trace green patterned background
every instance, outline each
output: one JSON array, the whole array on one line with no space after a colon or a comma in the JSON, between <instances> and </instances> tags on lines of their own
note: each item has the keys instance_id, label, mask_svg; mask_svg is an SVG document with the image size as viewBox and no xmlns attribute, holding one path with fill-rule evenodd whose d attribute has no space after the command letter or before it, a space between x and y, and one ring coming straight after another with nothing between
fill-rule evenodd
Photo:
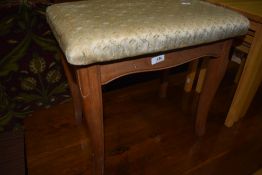
<instances>
[{"instance_id":1,"label":"green patterned background","mask_svg":"<svg viewBox=\"0 0 262 175\"><path fill-rule=\"evenodd\" d=\"M0 132L11 130L15 130L22 129L22 120L34 110L40 107L45 107L47 108L56 103L62 102L66 100L70 97L69 92L58 56L59 52L59 48L46 22L45 15L45 9L51 2L45 1L44 3L40 2L16 1L1 1L0 10L0 95Z\"/></svg>"}]
</instances>

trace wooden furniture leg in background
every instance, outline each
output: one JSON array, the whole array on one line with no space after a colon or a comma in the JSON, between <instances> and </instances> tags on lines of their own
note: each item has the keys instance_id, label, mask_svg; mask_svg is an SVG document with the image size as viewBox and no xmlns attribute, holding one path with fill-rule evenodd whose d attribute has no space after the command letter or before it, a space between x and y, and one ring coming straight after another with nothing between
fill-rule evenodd
<instances>
[{"instance_id":1,"label":"wooden furniture leg in background","mask_svg":"<svg viewBox=\"0 0 262 175\"><path fill-rule=\"evenodd\" d=\"M200 94L202 90L205 79L206 74L207 64L208 59L211 59L209 58L204 58L201 63L200 68L199 74L198 77L196 86L195 90L197 94Z\"/></svg>"},{"instance_id":2,"label":"wooden furniture leg in background","mask_svg":"<svg viewBox=\"0 0 262 175\"><path fill-rule=\"evenodd\" d=\"M196 85L193 90L193 100L191 99L192 103L191 101L191 109L194 113L196 111L198 104L199 99L203 86L205 79L207 67L207 63L209 59L213 59L211 58L206 57L199 61L199 63L198 67L200 67L198 71L197 72L196 70L197 74L195 77L194 83L196 80Z\"/></svg>"},{"instance_id":3,"label":"wooden furniture leg in background","mask_svg":"<svg viewBox=\"0 0 262 175\"><path fill-rule=\"evenodd\" d=\"M207 58L204 58L202 61L200 60L199 59L189 63L189 66L185 84L184 87L185 94L183 98L183 100L182 107L184 111L188 110L193 111L195 111L195 109L198 104L199 98L199 94L201 93L203 85L205 79L207 62ZM191 101L192 100L189 94L191 91L192 93L192 88L196 93L193 94L194 98L192 103L191 104L191 109L188 109L189 101ZM196 86L197 87L193 88L195 81L197 81ZM198 71L198 69L200 65L200 69Z\"/></svg>"},{"instance_id":4,"label":"wooden furniture leg in background","mask_svg":"<svg viewBox=\"0 0 262 175\"><path fill-rule=\"evenodd\" d=\"M93 152L94 166L94 175L104 175L104 140L103 117L103 110L102 97L102 93L101 86L102 88L99 66L95 65L88 67L82 68L78 68L76 71L77 75L78 83L80 90L83 103L83 110L84 116L90 132L90 135Z\"/></svg>"},{"instance_id":5,"label":"wooden furniture leg in background","mask_svg":"<svg viewBox=\"0 0 262 175\"><path fill-rule=\"evenodd\" d=\"M70 69L70 66L65 59L65 58L61 52L60 56L60 60L61 59L65 74L66 74L67 81L72 95L72 97L74 108L74 112L76 120L78 124L82 123L82 114L83 116L82 107L81 98L79 88L77 84L76 79L74 76L74 72Z\"/></svg>"},{"instance_id":6,"label":"wooden furniture leg in background","mask_svg":"<svg viewBox=\"0 0 262 175\"><path fill-rule=\"evenodd\" d=\"M206 72L207 61L205 58L201 63L199 60L195 60L195 61L189 63L189 67L186 80L184 87L184 91L187 93L191 92L193 88L193 85L197 77L197 82L196 87L195 89L196 93L201 93L201 92L205 78ZM201 64L200 67L199 73L197 73L198 71L198 65Z\"/></svg>"},{"instance_id":7,"label":"wooden furniture leg in background","mask_svg":"<svg viewBox=\"0 0 262 175\"><path fill-rule=\"evenodd\" d=\"M238 84L239 81L241 77L242 73L243 72L246 60L246 58L241 58L241 61L236 75L234 79L234 83Z\"/></svg>"},{"instance_id":8,"label":"wooden furniture leg in background","mask_svg":"<svg viewBox=\"0 0 262 175\"><path fill-rule=\"evenodd\" d=\"M199 64L199 60L197 60L199 59L195 60L189 63L188 72L187 70L187 75L184 87L184 91L187 93L191 92L192 90L192 86L193 88L194 81L196 77L198 65Z\"/></svg>"},{"instance_id":9,"label":"wooden furniture leg in background","mask_svg":"<svg viewBox=\"0 0 262 175\"><path fill-rule=\"evenodd\" d=\"M245 115L254 96L262 80L262 40L262 24L258 24L256 30L255 36L250 49L242 75L240 80L235 94L228 114L226 119L225 124L227 127L231 127L234 123L235 122Z\"/></svg>"},{"instance_id":10,"label":"wooden furniture leg in background","mask_svg":"<svg viewBox=\"0 0 262 175\"><path fill-rule=\"evenodd\" d=\"M205 132L205 127L208 114L208 110L215 94L224 75L226 71L229 60L228 55L229 57L229 52L231 45L232 41L230 40L226 42L225 42L222 51L221 49L221 54L219 58L211 58L208 60L206 74L205 80L203 85L203 89L200 95L197 110L195 128L198 136L202 136Z\"/></svg>"},{"instance_id":11,"label":"wooden furniture leg in background","mask_svg":"<svg viewBox=\"0 0 262 175\"><path fill-rule=\"evenodd\" d=\"M187 73L184 86L184 92L182 100L182 110L186 113L190 114L193 113L194 110L196 105L198 105L193 102L192 104L192 95L195 95L191 93L194 85L195 79L197 78L198 66L200 61L198 60L200 59L196 59L191 62L189 62ZM196 101L198 101L197 98Z\"/></svg>"}]
</instances>

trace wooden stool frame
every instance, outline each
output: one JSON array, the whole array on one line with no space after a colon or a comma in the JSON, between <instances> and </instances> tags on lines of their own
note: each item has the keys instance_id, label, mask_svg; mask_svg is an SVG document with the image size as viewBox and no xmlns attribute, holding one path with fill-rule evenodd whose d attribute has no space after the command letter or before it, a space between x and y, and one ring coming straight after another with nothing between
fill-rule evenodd
<instances>
[{"instance_id":1,"label":"wooden stool frame","mask_svg":"<svg viewBox=\"0 0 262 175\"><path fill-rule=\"evenodd\" d=\"M229 53L232 41L230 39L222 41L198 46L175 50L160 54L165 54L165 61L152 65L151 62L152 56L140 57L126 59L122 59L118 61L107 62L84 66L72 66L67 63L65 59L62 59L62 61L65 72L73 98L74 110L77 121L81 122L83 113L83 115L90 131L91 142L94 159L94 175L104 175L104 140L103 117L103 113L102 92L101 87L109 82L122 76L135 73L167 69L173 67L195 60L202 57L211 57L208 61L205 79L199 99L196 116L195 128L196 134L200 136L204 134L209 107L226 70L229 59L228 58ZM166 83L164 80L162 83Z\"/></svg>"}]
</instances>

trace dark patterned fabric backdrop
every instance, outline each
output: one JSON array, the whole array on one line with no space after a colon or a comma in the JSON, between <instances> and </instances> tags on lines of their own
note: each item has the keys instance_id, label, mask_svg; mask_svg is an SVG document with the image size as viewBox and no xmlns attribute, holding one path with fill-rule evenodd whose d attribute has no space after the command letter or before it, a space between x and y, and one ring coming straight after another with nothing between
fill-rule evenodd
<instances>
[{"instance_id":1,"label":"dark patterned fabric backdrop","mask_svg":"<svg viewBox=\"0 0 262 175\"><path fill-rule=\"evenodd\" d=\"M0 132L6 131L23 129L22 124L23 119L39 107L43 107L47 108L55 104L65 102L71 97L69 90L58 55L60 51L57 43L52 34L46 21L45 12L46 7L50 4L74 0L0 0ZM149 72L151 73L136 74L123 77L103 87L103 91L108 91L124 87L133 84L138 83L159 77L159 72ZM184 64L181 66L171 70L171 74L187 70Z\"/></svg>"},{"instance_id":2,"label":"dark patterned fabric backdrop","mask_svg":"<svg viewBox=\"0 0 262 175\"><path fill-rule=\"evenodd\" d=\"M39 107L45 107L47 108L56 103L62 102L66 100L70 97L69 92L60 62L58 56L59 48L46 22L45 15L45 7L51 3L47 1L37 2L39 1L29 2L24 0L22 1L2 1L0 8L0 92L0 132L10 130L16 130L22 128L21 121L35 109Z\"/></svg>"}]
</instances>

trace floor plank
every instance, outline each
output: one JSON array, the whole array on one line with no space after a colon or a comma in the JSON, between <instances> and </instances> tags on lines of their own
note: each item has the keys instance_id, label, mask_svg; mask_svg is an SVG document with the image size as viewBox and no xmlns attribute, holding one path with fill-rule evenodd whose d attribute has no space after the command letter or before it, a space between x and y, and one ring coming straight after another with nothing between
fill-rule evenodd
<instances>
[{"instance_id":1,"label":"floor plank","mask_svg":"<svg viewBox=\"0 0 262 175\"><path fill-rule=\"evenodd\" d=\"M25 164L24 145L24 133L21 131L10 131L12 132L8 132L0 133L0 174L3 175L22 175L26 174Z\"/></svg>"}]
</instances>

